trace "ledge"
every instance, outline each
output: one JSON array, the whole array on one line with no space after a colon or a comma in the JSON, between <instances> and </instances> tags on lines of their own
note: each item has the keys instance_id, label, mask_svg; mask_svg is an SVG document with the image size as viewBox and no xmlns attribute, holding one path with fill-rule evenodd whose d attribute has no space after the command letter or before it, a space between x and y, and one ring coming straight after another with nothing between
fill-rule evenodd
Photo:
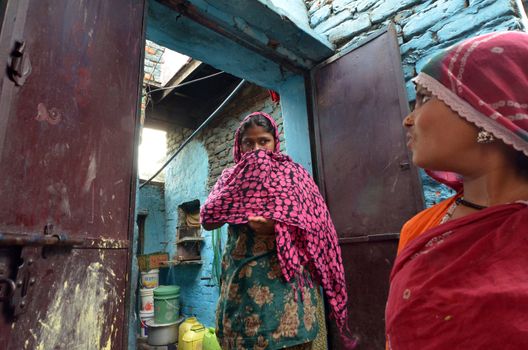
<instances>
[{"instance_id":1,"label":"ledge","mask_svg":"<svg viewBox=\"0 0 528 350\"><path fill-rule=\"evenodd\" d=\"M178 260L171 260L167 261L161 262L161 265L165 267L175 266L194 265L203 265L203 260L186 260L182 261Z\"/></svg>"}]
</instances>

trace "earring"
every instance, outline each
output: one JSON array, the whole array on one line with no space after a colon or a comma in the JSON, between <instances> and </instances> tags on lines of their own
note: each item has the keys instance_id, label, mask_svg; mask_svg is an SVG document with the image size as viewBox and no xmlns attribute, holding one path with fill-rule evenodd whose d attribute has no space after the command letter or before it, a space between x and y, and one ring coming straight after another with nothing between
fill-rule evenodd
<instances>
[{"instance_id":1,"label":"earring","mask_svg":"<svg viewBox=\"0 0 528 350\"><path fill-rule=\"evenodd\" d=\"M484 144L492 143L495 139L495 138L492 133L489 132L483 129L482 129L478 132L477 137L477 143Z\"/></svg>"}]
</instances>

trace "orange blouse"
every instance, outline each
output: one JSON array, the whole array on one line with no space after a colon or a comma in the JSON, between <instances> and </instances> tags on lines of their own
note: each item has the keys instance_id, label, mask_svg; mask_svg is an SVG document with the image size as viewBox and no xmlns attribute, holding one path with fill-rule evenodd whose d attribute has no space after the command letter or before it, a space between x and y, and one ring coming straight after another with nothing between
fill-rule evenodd
<instances>
[{"instance_id":1,"label":"orange blouse","mask_svg":"<svg viewBox=\"0 0 528 350\"><path fill-rule=\"evenodd\" d=\"M429 229L439 225L441 220L446 214L449 209L459 195L456 195L422 211L406 222L402 228L400 234L398 249L397 253L399 254L410 242L421 234Z\"/></svg>"}]
</instances>

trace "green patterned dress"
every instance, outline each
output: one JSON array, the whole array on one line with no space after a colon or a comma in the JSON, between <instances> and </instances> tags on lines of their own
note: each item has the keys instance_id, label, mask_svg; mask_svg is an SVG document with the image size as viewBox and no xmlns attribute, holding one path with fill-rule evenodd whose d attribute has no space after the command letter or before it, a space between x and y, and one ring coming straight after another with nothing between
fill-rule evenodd
<instances>
[{"instance_id":1,"label":"green patterned dress","mask_svg":"<svg viewBox=\"0 0 528 350\"><path fill-rule=\"evenodd\" d=\"M230 225L228 238L222 263L221 290L217 310L217 335L223 349L253 349L257 350L286 348L312 341L316 337L318 330L316 289L309 286L310 277L308 271L303 271L303 284L293 280L289 283L285 282L281 272L275 245L274 235L265 236L257 235L246 225Z\"/></svg>"}]
</instances>

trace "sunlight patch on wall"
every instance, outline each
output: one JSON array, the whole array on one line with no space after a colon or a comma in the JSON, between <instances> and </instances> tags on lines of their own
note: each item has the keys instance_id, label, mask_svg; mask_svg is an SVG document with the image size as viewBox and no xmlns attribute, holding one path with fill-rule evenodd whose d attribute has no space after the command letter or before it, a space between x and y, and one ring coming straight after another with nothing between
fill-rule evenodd
<instances>
[{"instance_id":1,"label":"sunlight patch on wall","mask_svg":"<svg viewBox=\"0 0 528 350\"><path fill-rule=\"evenodd\" d=\"M143 180L149 179L163 164L166 158L167 150L166 131L147 128L143 128L139 147L138 162L138 170L139 178ZM164 170L153 181L164 182Z\"/></svg>"}]
</instances>

